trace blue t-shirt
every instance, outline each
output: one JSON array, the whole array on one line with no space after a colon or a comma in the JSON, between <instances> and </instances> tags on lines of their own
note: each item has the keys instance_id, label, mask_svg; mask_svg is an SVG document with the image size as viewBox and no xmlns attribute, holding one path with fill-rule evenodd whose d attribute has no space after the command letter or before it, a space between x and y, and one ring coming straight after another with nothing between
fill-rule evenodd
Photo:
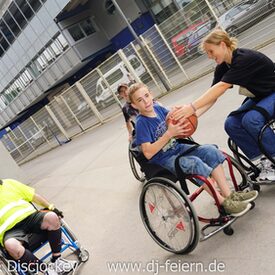
<instances>
[{"instance_id":1,"label":"blue t-shirt","mask_svg":"<svg viewBox=\"0 0 275 275\"><path fill-rule=\"evenodd\" d=\"M135 142L138 146L144 143L148 142L153 143L159 139L167 130L166 117L169 111L162 106L158 105L154 105L154 108L156 115L155 117L150 117L144 116L140 114L137 116L136 125L136 140ZM161 150L150 159L150 162L156 163L157 162L161 162L165 159L177 154L180 148L180 145L175 138L172 138Z\"/></svg>"}]
</instances>

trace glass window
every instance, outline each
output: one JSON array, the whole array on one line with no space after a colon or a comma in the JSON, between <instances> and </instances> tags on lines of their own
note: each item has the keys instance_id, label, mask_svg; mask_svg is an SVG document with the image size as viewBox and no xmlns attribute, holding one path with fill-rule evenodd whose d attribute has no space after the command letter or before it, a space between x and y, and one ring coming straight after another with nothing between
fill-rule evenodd
<instances>
[{"instance_id":1,"label":"glass window","mask_svg":"<svg viewBox=\"0 0 275 275\"><path fill-rule=\"evenodd\" d=\"M14 40L15 39L13 35L7 26L2 19L0 22L0 28L2 32L2 36L3 34L11 44Z\"/></svg>"},{"instance_id":2,"label":"glass window","mask_svg":"<svg viewBox=\"0 0 275 275\"><path fill-rule=\"evenodd\" d=\"M4 51L2 47L1 46L0 44L0 57L2 57L4 53Z\"/></svg>"},{"instance_id":3,"label":"glass window","mask_svg":"<svg viewBox=\"0 0 275 275\"><path fill-rule=\"evenodd\" d=\"M131 59L130 62L130 63L134 69L135 69L141 66L141 65L140 61L136 58L135 57Z\"/></svg>"},{"instance_id":4,"label":"glass window","mask_svg":"<svg viewBox=\"0 0 275 275\"><path fill-rule=\"evenodd\" d=\"M29 66L28 65L28 69L31 74L34 78L38 77L40 74L40 72L37 66L34 62L31 62Z\"/></svg>"},{"instance_id":5,"label":"glass window","mask_svg":"<svg viewBox=\"0 0 275 275\"><path fill-rule=\"evenodd\" d=\"M84 32L81 29L79 25L75 25L75 26L70 27L68 30L70 34L74 40L75 41L77 41L83 39L85 36Z\"/></svg>"},{"instance_id":6,"label":"glass window","mask_svg":"<svg viewBox=\"0 0 275 275\"><path fill-rule=\"evenodd\" d=\"M26 1L27 0L16 0L16 2L22 12L28 21L29 20L30 20L34 14L33 13L33 12L30 7Z\"/></svg>"},{"instance_id":7,"label":"glass window","mask_svg":"<svg viewBox=\"0 0 275 275\"><path fill-rule=\"evenodd\" d=\"M49 49L47 49L43 51L42 56L43 54L45 58L48 62L53 60L54 58L53 54L51 53Z\"/></svg>"},{"instance_id":8,"label":"glass window","mask_svg":"<svg viewBox=\"0 0 275 275\"><path fill-rule=\"evenodd\" d=\"M56 40L58 44L59 42L64 50L66 48L68 47L68 44L66 40L62 34L60 34L57 38Z\"/></svg>"},{"instance_id":9,"label":"glass window","mask_svg":"<svg viewBox=\"0 0 275 275\"><path fill-rule=\"evenodd\" d=\"M42 71L47 65L47 63L44 57L42 55L38 57L37 60L38 63L40 68L39 67L39 71Z\"/></svg>"},{"instance_id":10,"label":"glass window","mask_svg":"<svg viewBox=\"0 0 275 275\"><path fill-rule=\"evenodd\" d=\"M15 36L19 36L18 35L20 31L19 27L18 26L12 17L8 14L7 13L4 17L4 20L9 27L9 28Z\"/></svg>"},{"instance_id":11,"label":"glass window","mask_svg":"<svg viewBox=\"0 0 275 275\"><path fill-rule=\"evenodd\" d=\"M123 78L123 71L122 73L121 69L118 69L115 71L110 75L106 77L106 79L109 84L110 85L111 85L116 82L122 78Z\"/></svg>"},{"instance_id":12,"label":"glass window","mask_svg":"<svg viewBox=\"0 0 275 275\"><path fill-rule=\"evenodd\" d=\"M88 36L95 32L96 32L94 28L90 19L89 18L80 23L80 25L83 31L85 32L86 36Z\"/></svg>"},{"instance_id":13,"label":"glass window","mask_svg":"<svg viewBox=\"0 0 275 275\"><path fill-rule=\"evenodd\" d=\"M39 0L27 0L27 1L33 10L36 11L41 7L41 4Z\"/></svg>"},{"instance_id":14,"label":"glass window","mask_svg":"<svg viewBox=\"0 0 275 275\"><path fill-rule=\"evenodd\" d=\"M22 28L26 25L27 21L26 20L19 9L18 10L17 6L13 3L12 2L9 8L9 10L12 15L16 21L18 25Z\"/></svg>"},{"instance_id":15,"label":"glass window","mask_svg":"<svg viewBox=\"0 0 275 275\"><path fill-rule=\"evenodd\" d=\"M62 53L62 49L57 41L54 41L50 46L51 50L53 51L56 56L57 56Z\"/></svg>"},{"instance_id":16,"label":"glass window","mask_svg":"<svg viewBox=\"0 0 275 275\"><path fill-rule=\"evenodd\" d=\"M91 19L90 18L86 18L86 19L80 22L69 28L67 29L74 40L75 41L77 41L82 39L96 32Z\"/></svg>"},{"instance_id":17,"label":"glass window","mask_svg":"<svg viewBox=\"0 0 275 275\"><path fill-rule=\"evenodd\" d=\"M111 0L106 0L105 3L105 9L107 10L108 14L113 15L115 13L116 9L116 8Z\"/></svg>"},{"instance_id":18,"label":"glass window","mask_svg":"<svg viewBox=\"0 0 275 275\"><path fill-rule=\"evenodd\" d=\"M9 45L5 37L3 37L1 31L0 34L0 44L2 49L6 51L9 47Z\"/></svg>"}]
</instances>

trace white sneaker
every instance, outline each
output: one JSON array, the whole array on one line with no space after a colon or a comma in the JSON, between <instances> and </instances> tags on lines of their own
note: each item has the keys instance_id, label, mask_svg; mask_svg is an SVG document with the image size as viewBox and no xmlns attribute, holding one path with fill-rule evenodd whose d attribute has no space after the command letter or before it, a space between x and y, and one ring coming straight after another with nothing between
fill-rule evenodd
<instances>
[{"instance_id":1,"label":"white sneaker","mask_svg":"<svg viewBox=\"0 0 275 275\"><path fill-rule=\"evenodd\" d=\"M58 274L55 270L53 266L53 264L49 266L44 274L45 275L58 275Z\"/></svg>"},{"instance_id":2,"label":"white sneaker","mask_svg":"<svg viewBox=\"0 0 275 275\"><path fill-rule=\"evenodd\" d=\"M54 275L66 273L70 272L70 271L76 267L77 263L77 261L68 260L60 257L53 263L49 263L49 266L47 271L48 273L48 275Z\"/></svg>"},{"instance_id":3,"label":"white sneaker","mask_svg":"<svg viewBox=\"0 0 275 275\"><path fill-rule=\"evenodd\" d=\"M275 181L275 167L272 162L268 159L266 158L262 158L259 164L259 168L261 171L258 177L259 180L262 181L264 180Z\"/></svg>"}]
</instances>

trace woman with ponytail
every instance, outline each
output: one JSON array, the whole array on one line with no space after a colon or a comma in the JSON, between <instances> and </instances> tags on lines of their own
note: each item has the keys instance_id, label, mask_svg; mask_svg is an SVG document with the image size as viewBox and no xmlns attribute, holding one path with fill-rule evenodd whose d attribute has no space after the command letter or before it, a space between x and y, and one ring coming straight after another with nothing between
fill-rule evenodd
<instances>
[{"instance_id":1,"label":"woman with ponytail","mask_svg":"<svg viewBox=\"0 0 275 275\"><path fill-rule=\"evenodd\" d=\"M217 64L212 85L206 92L191 104L177 107L173 114L174 119L186 118L195 113L199 116L209 109L216 101L216 100L235 84L241 86L240 93L246 95L247 99L239 109L229 114L225 122L225 129L230 137L249 159L253 161L260 158L262 155L257 142L259 133L267 119L275 118L275 63L265 55L257 51L241 48L237 48L237 40L231 37L224 31L220 29L215 29L206 36L203 40L201 46L209 58L214 60ZM275 134L271 129L267 129L263 137L263 144L269 154L275 158ZM266 159L261 159L263 169L259 177L260 180L275 180L275 170L271 162Z\"/></svg>"}]
</instances>

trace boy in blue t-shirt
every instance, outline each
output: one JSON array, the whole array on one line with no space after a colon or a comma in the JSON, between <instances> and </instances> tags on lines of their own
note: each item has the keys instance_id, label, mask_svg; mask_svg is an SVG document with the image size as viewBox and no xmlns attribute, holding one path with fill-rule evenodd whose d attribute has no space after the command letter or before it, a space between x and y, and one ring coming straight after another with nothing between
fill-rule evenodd
<instances>
[{"instance_id":1,"label":"boy in blue t-shirt","mask_svg":"<svg viewBox=\"0 0 275 275\"><path fill-rule=\"evenodd\" d=\"M182 125L170 123L167 128L166 122L166 118L169 112L167 109L162 106L153 104L153 97L147 86L142 83L137 83L130 86L129 97L132 104L141 113L137 116L136 123L136 139L135 143L140 146L143 153L150 163L154 163L160 165L171 172L175 174L175 161L177 157L187 151L193 145L183 144L179 143L174 137L184 135L186 130L183 129ZM182 170L186 174L197 174L207 178L211 176L217 183L222 193L216 192L219 201L224 208L227 214L234 216L240 216L247 212L251 206L250 202L256 199L258 191L242 192L231 192L228 185L223 169L222 164L225 158L221 152L213 145L203 145L196 148L179 159L179 163ZM205 183L204 189L211 194Z\"/></svg>"}]
</instances>

